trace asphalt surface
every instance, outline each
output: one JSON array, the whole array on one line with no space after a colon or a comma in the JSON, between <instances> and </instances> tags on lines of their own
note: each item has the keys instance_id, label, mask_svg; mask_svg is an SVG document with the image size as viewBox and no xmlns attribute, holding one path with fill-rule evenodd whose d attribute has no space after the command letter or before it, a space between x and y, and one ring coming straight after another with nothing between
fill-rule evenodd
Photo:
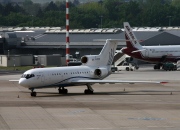
<instances>
[{"instance_id":1,"label":"asphalt surface","mask_svg":"<svg viewBox=\"0 0 180 130\"><path fill-rule=\"evenodd\" d=\"M102 85L96 84L92 86L95 92L93 95L87 95L83 94L84 90L87 86L80 86L68 88L69 93L66 95L58 94L58 88L41 89L37 90L37 97L30 97L30 91L26 88L19 86L17 82L9 82L8 79L18 79L22 75L9 72L7 73L0 73L0 130L20 130L18 129L27 130L45 130L43 129L52 130L92 130L168 130L179 130L180 126L180 83L179 79L180 71L161 71L163 70L156 71L149 67L142 67L137 71L122 71L114 73L106 79L136 80L157 81L168 81L169 83L164 85L158 84L106 84Z\"/></svg>"}]
</instances>

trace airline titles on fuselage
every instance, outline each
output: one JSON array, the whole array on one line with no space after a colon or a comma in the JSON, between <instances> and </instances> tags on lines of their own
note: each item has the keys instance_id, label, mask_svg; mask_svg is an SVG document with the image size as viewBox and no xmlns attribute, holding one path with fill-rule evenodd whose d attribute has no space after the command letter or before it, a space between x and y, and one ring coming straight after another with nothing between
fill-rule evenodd
<instances>
[{"instance_id":1,"label":"airline titles on fuselage","mask_svg":"<svg viewBox=\"0 0 180 130\"><path fill-rule=\"evenodd\" d=\"M129 34L134 42L135 42L135 45L137 43L135 38L133 34L128 26L125 26L129 33Z\"/></svg>"}]
</instances>

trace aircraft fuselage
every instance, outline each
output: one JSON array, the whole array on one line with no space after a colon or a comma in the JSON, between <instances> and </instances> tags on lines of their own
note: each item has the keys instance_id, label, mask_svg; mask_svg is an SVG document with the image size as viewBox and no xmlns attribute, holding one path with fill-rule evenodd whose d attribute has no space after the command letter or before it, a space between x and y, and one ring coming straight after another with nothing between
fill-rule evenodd
<instances>
[{"instance_id":1,"label":"aircraft fuselage","mask_svg":"<svg viewBox=\"0 0 180 130\"><path fill-rule=\"evenodd\" d=\"M124 48L122 51L123 53L128 54L128 55L141 60L150 62L157 63L161 62L162 57L165 56L166 56L166 61L177 62L178 59L179 61L180 55L180 46L178 45L174 45L170 46L143 46L144 51L134 52L133 54L133 51L137 51L139 49L133 48Z\"/></svg>"},{"instance_id":2,"label":"aircraft fuselage","mask_svg":"<svg viewBox=\"0 0 180 130\"><path fill-rule=\"evenodd\" d=\"M99 79L101 78L95 75L94 76L94 72L95 68L86 66L73 66L69 67L60 67L48 68L44 68L32 69L25 72L20 79L19 82L20 85L31 89L32 88L39 88L56 86L63 87L70 86L74 86L74 84L71 84L71 80L72 81L75 79Z\"/></svg>"}]
</instances>

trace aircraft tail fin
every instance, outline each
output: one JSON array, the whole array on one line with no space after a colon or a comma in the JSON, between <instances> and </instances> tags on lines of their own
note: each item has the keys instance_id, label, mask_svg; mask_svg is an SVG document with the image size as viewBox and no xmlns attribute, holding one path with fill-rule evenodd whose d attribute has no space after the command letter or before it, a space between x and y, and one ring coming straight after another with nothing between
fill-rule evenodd
<instances>
[{"instance_id":1,"label":"aircraft tail fin","mask_svg":"<svg viewBox=\"0 0 180 130\"><path fill-rule=\"evenodd\" d=\"M81 63L82 61L83 65L94 66L111 66L113 61L114 56L117 46L118 40L115 40L107 39L106 42L99 55L89 55L83 56L81 59Z\"/></svg>"},{"instance_id":2,"label":"aircraft tail fin","mask_svg":"<svg viewBox=\"0 0 180 130\"><path fill-rule=\"evenodd\" d=\"M118 40L107 40L106 43L103 48L99 55L101 58L101 64L104 65L112 65L112 64L114 57L117 46Z\"/></svg>"},{"instance_id":3,"label":"aircraft tail fin","mask_svg":"<svg viewBox=\"0 0 180 130\"><path fill-rule=\"evenodd\" d=\"M133 31L132 30L132 29L129 24L128 22L124 22L124 29L125 33L126 43L127 47L130 48L142 49L142 47L139 43L139 42L136 37Z\"/></svg>"}]
</instances>

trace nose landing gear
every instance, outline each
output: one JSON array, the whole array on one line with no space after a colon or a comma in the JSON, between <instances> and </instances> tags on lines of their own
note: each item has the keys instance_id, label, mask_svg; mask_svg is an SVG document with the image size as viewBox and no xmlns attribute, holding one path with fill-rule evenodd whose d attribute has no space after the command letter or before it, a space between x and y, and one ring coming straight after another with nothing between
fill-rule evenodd
<instances>
[{"instance_id":1,"label":"nose landing gear","mask_svg":"<svg viewBox=\"0 0 180 130\"><path fill-rule=\"evenodd\" d=\"M31 91L31 96L34 97L36 97L37 93L33 90L35 89L31 89L32 93Z\"/></svg>"}]
</instances>

